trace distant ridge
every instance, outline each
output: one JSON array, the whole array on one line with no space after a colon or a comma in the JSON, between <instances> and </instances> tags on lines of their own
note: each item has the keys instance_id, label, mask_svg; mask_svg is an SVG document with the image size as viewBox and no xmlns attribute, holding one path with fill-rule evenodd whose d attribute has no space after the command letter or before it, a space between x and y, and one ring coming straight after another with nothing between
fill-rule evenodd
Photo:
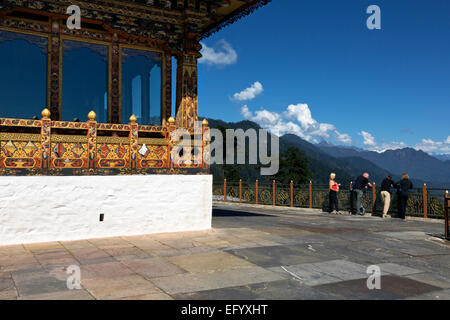
<instances>
[{"instance_id":1,"label":"distant ridge","mask_svg":"<svg viewBox=\"0 0 450 320\"><path fill-rule=\"evenodd\" d=\"M317 145L318 148L332 156L339 158L354 157L361 157L374 163L380 167L397 174L407 173L412 177L431 183L445 184L450 185L450 161L442 161L420 150L416 150L412 148L406 148L394 150L388 150L381 153L359 149L357 150L343 146Z\"/></svg>"},{"instance_id":2,"label":"distant ridge","mask_svg":"<svg viewBox=\"0 0 450 320\"><path fill-rule=\"evenodd\" d=\"M363 157L358 154L362 149L351 147L346 147L340 148L327 143L322 143L321 146L310 143L295 135L288 134L280 137L280 153L284 152L289 146L293 146L297 148L305 155L308 160L309 167L314 176L313 181L316 183L324 184L328 183L329 174L332 172L336 173L341 183L346 184L353 180L359 175L367 170L371 175L371 180L380 183L383 178L390 172L386 169ZM250 128L260 129L259 125L249 120L234 123L213 119L207 119L211 128L240 129L246 130ZM253 180L257 178L258 174L256 168L251 166L240 166L239 170L243 180ZM340 153L336 156L331 155L321 148L336 148ZM418 185L424 182L415 178L414 182ZM399 179L401 174L394 171L395 178Z\"/></svg>"}]
</instances>

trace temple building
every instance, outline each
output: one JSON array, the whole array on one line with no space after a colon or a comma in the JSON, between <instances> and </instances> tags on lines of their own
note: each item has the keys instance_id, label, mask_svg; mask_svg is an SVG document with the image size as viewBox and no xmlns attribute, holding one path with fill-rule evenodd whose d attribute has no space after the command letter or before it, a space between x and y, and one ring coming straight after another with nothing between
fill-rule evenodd
<instances>
[{"instance_id":1,"label":"temple building","mask_svg":"<svg viewBox=\"0 0 450 320\"><path fill-rule=\"evenodd\" d=\"M194 137L205 137L208 133L207 121L198 122L197 61L201 56L200 41L269 2L270 0L138 0L0 0L0 175L82 175L97 174L106 175L144 173L207 173L206 139L199 139L191 145L192 156L201 158L198 162L173 164L170 157L172 147L171 132L183 127ZM81 8L81 29L68 28L67 21L73 12L67 10L72 4ZM172 88L172 59L176 57L176 88ZM172 115L172 90L176 90L175 111Z\"/></svg>"},{"instance_id":2,"label":"temple building","mask_svg":"<svg viewBox=\"0 0 450 320\"><path fill-rule=\"evenodd\" d=\"M198 121L197 61L201 56L201 40L265 4L267 0L0 0L0 245L45 242L211 229L212 216L212 177L209 173L209 129L207 120ZM176 81L172 81L172 62L176 60ZM177 93L172 114L172 89ZM178 139L180 131L188 139Z\"/></svg>"}]
</instances>

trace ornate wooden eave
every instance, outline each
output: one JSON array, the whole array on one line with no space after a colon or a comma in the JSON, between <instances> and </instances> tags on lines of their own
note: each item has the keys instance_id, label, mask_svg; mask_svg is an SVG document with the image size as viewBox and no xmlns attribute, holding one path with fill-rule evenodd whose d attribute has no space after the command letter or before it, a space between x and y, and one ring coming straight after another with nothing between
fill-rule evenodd
<instances>
[{"instance_id":1,"label":"ornate wooden eave","mask_svg":"<svg viewBox=\"0 0 450 320\"><path fill-rule=\"evenodd\" d=\"M224 28L229 25L234 23L246 16L250 14L259 8L268 4L271 0L258 0L238 1L230 0L230 5L225 8L219 9L217 17L203 27L202 32L202 37L208 37Z\"/></svg>"},{"instance_id":2,"label":"ornate wooden eave","mask_svg":"<svg viewBox=\"0 0 450 320\"><path fill-rule=\"evenodd\" d=\"M81 9L83 22L102 25L106 30L118 32L126 36L167 43L173 53L183 52L183 42L188 34L198 41L235 22L258 8L267 4L272 0L153 0L70 0L0 0L0 15L17 11L36 13L54 18L63 19L68 17L66 10L69 5L78 5Z\"/></svg>"}]
</instances>

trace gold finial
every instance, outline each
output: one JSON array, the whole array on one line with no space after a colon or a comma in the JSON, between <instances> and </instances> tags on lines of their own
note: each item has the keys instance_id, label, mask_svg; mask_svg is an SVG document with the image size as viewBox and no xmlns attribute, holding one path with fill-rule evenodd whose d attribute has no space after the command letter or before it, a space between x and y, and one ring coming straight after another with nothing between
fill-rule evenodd
<instances>
[{"instance_id":1,"label":"gold finial","mask_svg":"<svg viewBox=\"0 0 450 320\"><path fill-rule=\"evenodd\" d=\"M202 121L202 125L204 126L208 126L209 123L208 123L207 119L205 119Z\"/></svg>"},{"instance_id":2,"label":"gold finial","mask_svg":"<svg viewBox=\"0 0 450 320\"><path fill-rule=\"evenodd\" d=\"M133 114L132 114L129 119L130 123L134 123L137 122L137 117Z\"/></svg>"},{"instance_id":3,"label":"gold finial","mask_svg":"<svg viewBox=\"0 0 450 320\"><path fill-rule=\"evenodd\" d=\"M172 125L175 123L175 119L172 117L171 116L168 120L168 122L171 126Z\"/></svg>"},{"instance_id":4,"label":"gold finial","mask_svg":"<svg viewBox=\"0 0 450 320\"><path fill-rule=\"evenodd\" d=\"M91 121L95 121L96 119L96 113L94 111L90 111L88 115L88 119Z\"/></svg>"},{"instance_id":5,"label":"gold finial","mask_svg":"<svg viewBox=\"0 0 450 320\"><path fill-rule=\"evenodd\" d=\"M43 119L49 119L51 115L51 112L48 110L50 109L44 108L41 113Z\"/></svg>"}]
</instances>

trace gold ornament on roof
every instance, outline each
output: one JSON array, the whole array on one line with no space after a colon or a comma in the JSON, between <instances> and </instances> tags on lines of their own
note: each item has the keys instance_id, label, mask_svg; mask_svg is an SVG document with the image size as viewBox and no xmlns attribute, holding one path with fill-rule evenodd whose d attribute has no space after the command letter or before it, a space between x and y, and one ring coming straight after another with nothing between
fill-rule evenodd
<instances>
[{"instance_id":1,"label":"gold ornament on roof","mask_svg":"<svg viewBox=\"0 0 450 320\"><path fill-rule=\"evenodd\" d=\"M132 114L129 119L130 123L134 123L137 122L137 117L133 114Z\"/></svg>"},{"instance_id":2,"label":"gold ornament on roof","mask_svg":"<svg viewBox=\"0 0 450 320\"><path fill-rule=\"evenodd\" d=\"M43 119L49 119L51 115L51 113L49 109L45 108L44 108L41 113Z\"/></svg>"},{"instance_id":3,"label":"gold ornament on roof","mask_svg":"<svg viewBox=\"0 0 450 320\"><path fill-rule=\"evenodd\" d=\"M88 115L88 119L92 121L96 120L96 113L94 111L90 111Z\"/></svg>"}]
</instances>

